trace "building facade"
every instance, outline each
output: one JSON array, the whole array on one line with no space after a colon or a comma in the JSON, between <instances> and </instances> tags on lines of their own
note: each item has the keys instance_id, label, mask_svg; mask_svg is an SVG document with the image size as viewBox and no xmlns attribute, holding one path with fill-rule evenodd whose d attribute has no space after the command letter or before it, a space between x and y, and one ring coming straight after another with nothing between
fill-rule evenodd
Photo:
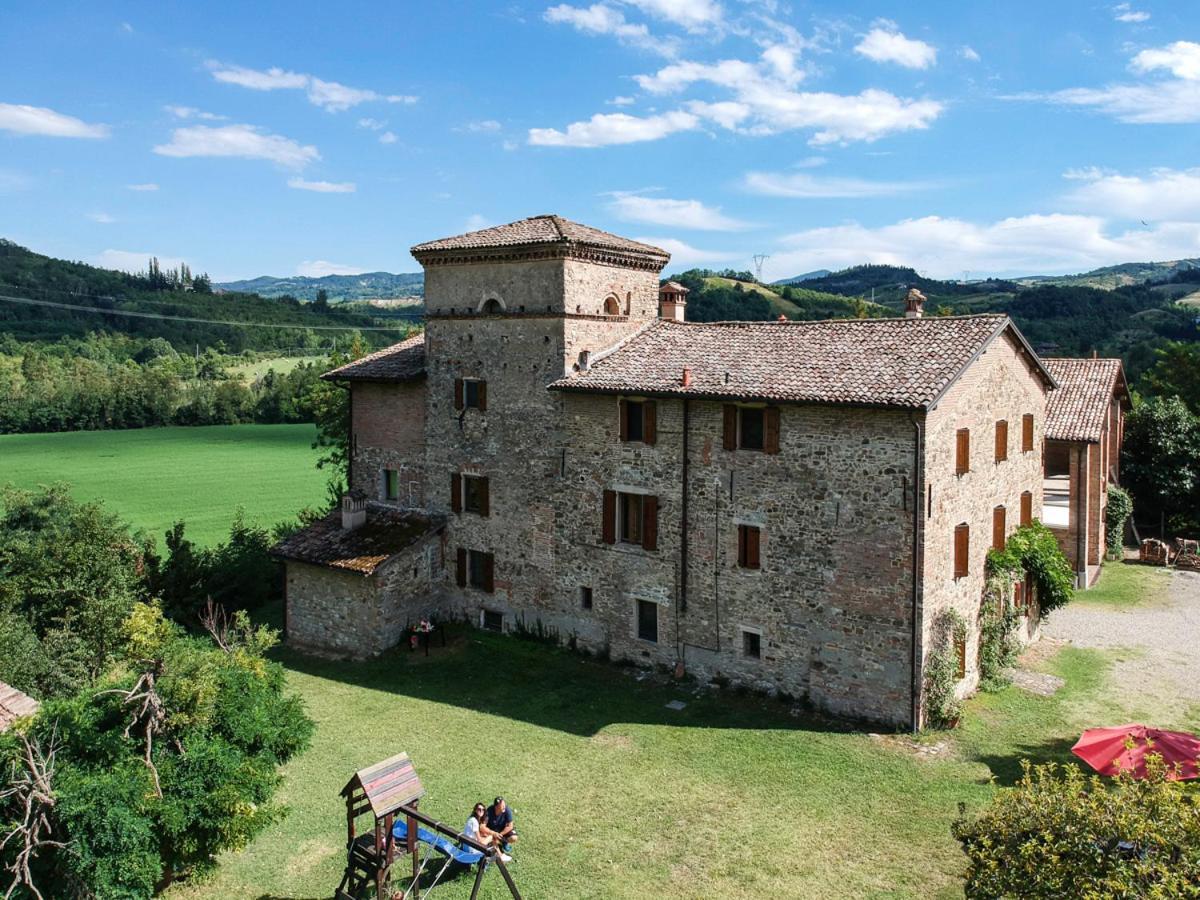
<instances>
[{"instance_id":1,"label":"building facade","mask_svg":"<svg viewBox=\"0 0 1200 900\"><path fill-rule=\"evenodd\" d=\"M1024 522L1040 517L1047 398L1056 381L1004 316L922 317L919 294L902 319L694 324L684 321L686 288L658 283L666 252L550 215L412 248L426 271L426 332L328 374L352 391L352 483L369 509L420 525L394 570L410 571L414 546L430 561L407 589L378 600L396 622L430 610L500 630L537 629L588 650L703 678L789 693L833 712L905 726L921 724L923 672L930 653L944 642L944 611L954 608L971 624L960 654L963 692L977 682L978 620L987 550ZM344 574L330 561L364 554L350 528L316 579L288 547L289 630L316 646ZM1029 606L1028 634L1036 629L1036 606Z\"/></svg>"}]
</instances>

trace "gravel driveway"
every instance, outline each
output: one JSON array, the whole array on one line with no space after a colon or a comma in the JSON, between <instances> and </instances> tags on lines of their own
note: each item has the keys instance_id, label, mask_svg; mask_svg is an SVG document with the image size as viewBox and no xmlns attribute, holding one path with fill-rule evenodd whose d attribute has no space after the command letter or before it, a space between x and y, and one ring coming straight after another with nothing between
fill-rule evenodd
<instances>
[{"instance_id":1,"label":"gravel driveway","mask_svg":"<svg viewBox=\"0 0 1200 900\"><path fill-rule=\"evenodd\" d=\"M1174 571L1171 575L1166 596L1162 601L1126 608L1099 607L1082 603L1070 604L1050 615L1043 627L1043 636L1082 647L1111 650L1124 649L1135 651L1119 657L1114 670L1114 684L1161 702L1173 712L1184 714L1200 703L1200 572Z\"/></svg>"}]
</instances>

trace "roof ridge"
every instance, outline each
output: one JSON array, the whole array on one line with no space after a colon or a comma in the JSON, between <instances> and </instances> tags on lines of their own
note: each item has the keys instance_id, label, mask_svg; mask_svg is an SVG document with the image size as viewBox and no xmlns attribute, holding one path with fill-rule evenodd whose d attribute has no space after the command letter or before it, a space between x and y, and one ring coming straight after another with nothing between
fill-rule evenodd
<instances>
[{"instance_id":1,"label":"roof ridge","mask_svg":"<svg viewBox=\"0 0 1200 900\"><path fill-rule=\"evenodd\" d=\"M722 320L709 322L664 320L676 324L701 327L710 326L739 326L746 327L791 325L792 326L808 326L834 323L859 324L878 323L937 322L994 319L1010 319L1007 313L990 312L949 316L934 316L912 317L897 316L891 317L835 317L819 319Z\"/></svg>"}]
</instances>

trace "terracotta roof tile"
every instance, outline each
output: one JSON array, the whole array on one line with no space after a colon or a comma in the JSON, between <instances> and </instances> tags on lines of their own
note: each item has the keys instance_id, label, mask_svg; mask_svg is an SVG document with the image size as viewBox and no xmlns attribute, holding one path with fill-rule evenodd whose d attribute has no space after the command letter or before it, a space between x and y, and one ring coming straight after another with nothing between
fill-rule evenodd
<instances>
[{"instance_id":1,"label":"terracotta roof tile","mask_svg":"<svg viewBox=\"0 0 1200 900\"><path fill-rule=\"evenodd\" d=\"M1060 388L1051 393L1047 409L1046 438L1057 440L1098 442L1101 438L1108 406L1115 394L1124 396L1125 384L1121 361L1116 359L1045 358L1043 362L1060 384Z\"/></svg>"},{"instance_id":2,"label":"terracotta roof tile","mask_svg":"<svg viewBox=\"0 0 1200 900\"><path fill-rule=\"evenodd\" d=\"M928 406L952 383L965 366L999 334L1009 329L1036 365L1036 358L1010 321L1003 315L815 321L692 323L659 320L591 364L589 370L553 382L551 389L611 393L630 393L920 408ZM683 368L690 368L691 385L682 387ZM1053 381L1038 367L1048 385Z\"/></svg>"},{"instance_id":3,"label":"terracotta roof tile","mask_svg":"<svg viewBox=\"0 0 1200 900\"><path fill-rule=\"evenodd\" d=\"M425 374L425 344L424 331L408 338L404 341L380 350L321 375L326 380L402 382L417 379Z\"/></svg>"},{"instance_id":4,"label":"terracotta roof tile","mask_svg":"<svg viewBox=\"0 0 1200 900\"><path fill-rule=\"evenodd\" d=\"M342 528L341 510L334 511L277 544L271 552L278 557L332 568L367 576L372 574L392 557L430 531L437 524L429 517L410 511L400 511L377 503L368 503L366 523L350 531Z\"/></svg>"},{"instance_id":5,"label":"terracotta roof tile","mask_svg":"<svg viewBox=\"0 0 1200 900\"><path fill-rule=\"evenodd\" d=\"M0 732L6 731L15 719L35 714L40 706L39 702L20 691L3 682L0 682Z\"/></svg>"},{"instance_id":6,"label":"terracotta roof tile","mask_svg":"<svg viewBox=\"0 0 1200 900\"><path fill-rule=\"evenodd\" d=\"M507 224L442 239L425 242L411 248L412 254L417 255L433 252L528 246L546 244L573 244L661 257L664 265L670 256L664 249L638 242L553 215L539 215Z\"/></svg>"}]
</instances>

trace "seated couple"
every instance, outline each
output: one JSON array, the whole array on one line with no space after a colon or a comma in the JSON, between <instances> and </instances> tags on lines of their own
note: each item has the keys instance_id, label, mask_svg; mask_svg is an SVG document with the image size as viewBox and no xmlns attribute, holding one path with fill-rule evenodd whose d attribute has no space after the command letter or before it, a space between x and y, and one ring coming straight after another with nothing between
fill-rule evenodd
<instances>
[{"instance_id":1,"label":"seated couple","mask_svg":"<svg viewBox=\"0 0 1200 900\"><path fill-rule=\"evenodd\" d=\"M497 846L501 849L500 857L502 861L508 862L512 859L506 853L517 840L512 811L507 806L503 797L497 797L493 805L487 808L480 802L475 805L464 829L464 835L486 846Z\"/></svg>"}]
</instances>

